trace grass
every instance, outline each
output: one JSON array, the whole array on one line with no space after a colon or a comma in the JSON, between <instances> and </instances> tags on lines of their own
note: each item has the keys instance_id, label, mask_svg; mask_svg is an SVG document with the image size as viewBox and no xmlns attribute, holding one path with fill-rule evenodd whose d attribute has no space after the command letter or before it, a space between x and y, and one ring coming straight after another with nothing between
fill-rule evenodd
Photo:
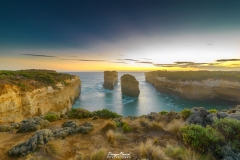
<instances>
[{"instance_id":1,"label":"grass","mask_svg":"<svg viewBox=\"0 0 240 160\"><path fill-rule=\"evenodd\" d=\"M106 134L107 137L109 142L112 143L114 143L116 138L116 136L113 130L108 130Z\"/></svg>"},{"instance_id":2,"label":"grass","mask_svg":"<svg viewBox=\"0 0 240 160\"><path fill-rule=\"evenodd\" d=\"M60 141L51 141L46 144L44 145L39 145L38 148L40 154L48 157L51 159L56 160L61 159L61 152L62 154L61 150L62 142Z\"/></svg>"},{"instance_id":3,"label":"grass","mask_svg":"<svg viewBox=\"0 0 240 160\"><path fill-rule=\"evenodd\" d=\"M156 77L165 77L170 80L174 80L189 81L199 81L207 79L220 79L234 81L239 81L240 77L240 72L236 71L176 71L172 72L168 71L155 71L151 72L148 72L144 74L149 75Z\"/></svg>"},{"instance_id":4,"label":"grass","mask_svg":"<svg viewBox=\"0 0 240 160\"><path fill-rule=\"evenodd\" d=\"M85 109L81 108L72 108L70 112L68 113L68 117L73 118L78 118L79 119L84 118L88 118L93 117L93 113Z\"/></svg>"},{"instance_id":5,"label":"grass","mask_svg":"<svg viewBox=\"0 0 240 160\"><path fill-rule=\"evenodd\" d=\"M104 123L102 128L101 129L102 132L105 132L109 130L115 130L116 128L116 123L113 121L107 120L109 121L107 121Z\"/></svg>"},{"instance_id":6,"label":"grass","mask_svg":"<svg viewBox=\"0 0 240 160\"><path fill-rule=\"evenodd\" d=\"M181 155L182 160L214 160L214 158L209 154L205 154L199 153L191 149L187 149L187 151L186 149L183 155Z\"/></svg>"},{"instance_id":7,"label":"grass","mask_svg":"<svg viewBox=\"0 0 240 160\"><path fill-rule=\"evenodd\" d=\"M102 148L98 150L96 150L91 154L90 159L91 160L105 160L107 156L107 152L106 149Z\"/></svg>"},{"instance_id":8,"label":"grass","mask_svg":"<svg viewBox=\"0 0 240 160\"><path fill-rule=\"evenodd\" d=\"M140 150L141 158L145 158L151 160L163 160L168 159L161 148L157 146L154 145L153 140L149 139L145 142L147 143L141 143L140 148Z\"/></svg>"},{"instance_id":9,"label":"grass","mask_svg":"<svg viewBox=\"0 0 240 160\"><path fill-rule=\"evenodd\" d=\"M182 157L183 157L185 153L185 149L181 147L177 146L172 146L174 145L167 144L165 149L164 150L165 154L169 157L175 160L176 158L176 160L178 159L182 159Z\"/></svg>"},{"instance_id":10,"label":"grass","mask_svg":"<svg viewBox=\"0 0 240 160\"><path fill-rule=\"evenodd\" d=\"M181 126L182 128L185 124L185 122L180 120L174 120L171 122L167 125L166 124L165 130L175 135L179 138L181 137Z\"/></svg>"}]
</instances>

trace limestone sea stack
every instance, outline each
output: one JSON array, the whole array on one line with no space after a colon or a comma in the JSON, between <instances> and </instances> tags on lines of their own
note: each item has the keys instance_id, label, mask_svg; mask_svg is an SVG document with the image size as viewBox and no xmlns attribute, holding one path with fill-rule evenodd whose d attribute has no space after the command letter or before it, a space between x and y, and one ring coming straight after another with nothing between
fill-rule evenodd
<instances>
[{"instance_id":1,"label":"limestone sea stack","mask_svg":"<svg viewBox=\"0 0 240 160\"><path fill-rule=\"evenodd\" d=\"M114 89L114 85L118 82L118 73L115 71L104 71L104 83L103 85L105 89L109 89L112 90Z\"/></svg>"},{"instance_id":2,"label":"limestone sea stack","mask_svg":"<svg viewBox=\"0 0 240 160\"><path fill-rule=\"evenodd\" d=\"M124 74L121 78L121 90L123 95L125 95L133 97L138 97L140 93L139 84L139 83L134 76L133 76L129 74Z\"/></svg>"}]
</instances>

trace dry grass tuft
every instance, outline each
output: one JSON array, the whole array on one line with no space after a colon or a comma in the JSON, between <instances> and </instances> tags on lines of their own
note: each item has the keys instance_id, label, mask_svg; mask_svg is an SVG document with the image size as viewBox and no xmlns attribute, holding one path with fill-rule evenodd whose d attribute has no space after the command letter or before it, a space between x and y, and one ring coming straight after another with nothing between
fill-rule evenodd
<instances>
[{"instance_id":1,"label":"dry grass tuft","mask_svg":"<svg viewBox=\"0 0 240 160\"><path fill-rule=\"evenodd\" d=\"M108 130L106 134L109 142L113 144L115 142L116 136L113 130Z\"/></svg>"},{"instance_id":2,"label":"dry grass tuft","mask_svg":"<svg viewBox=\"0 0 240 160\"><path fill-rule=\"evenodd\" d=\"M109 130L115 130L116 128L116 123L113 121L109 121L111 120L107 121L104 123L102 128L101 129L102 132L105 132Z\"/></svg>"},{"instance_id":3,"label":"dry grass tuft","mask_svg":"<svg viewBox=\"0 0 240 160\"><path fill-rule=\"evenodd\" d=\"M164 126L163 128L164 124L161 122L154 122L156 121L152 122L149 124L150 129L156 131L164 131Z\"/></svg>"},{"instance_id":4,"label":"dry grass tuft","mask_svg":"<svg viewBox=\"0 0 240 160\"><path fill-rule=\"evenodd\" d=\"M167 131L175 135L176 135L179 139L181 135L180 128L185 125L185 122L180 120L174 120L168 124L165 129Z\"/></svg>"},{"instance_id":5,"label":"dry grass tuft","mask_svg":"<svg viewBox=\"0 0 240 160\"><path fill-rule=\"evenodd\" d=\"M40 155L43 155L49 157L54 160L58 160L61 159L62 147L61 149L62 145L62 142L60 141L50 141L50 142L44 145L39 145L39 151Z\"/></svg>"},{"instance_id":6,"label":"dry grass tuft","mask_svg":"<svg viewBox=\"0 0 240 160\"><path fill-rule=\"evenodd\" d=\"M181 147L177 146L173 146L169 144L167 144L166 148L164 150L165 154L169 157L173 159L182 159L182 157L185 153L185 149Z\"/></svg>"},{"instance_id":7,"label":"dry grass tuft","mask_svg":"<svg viewBox=\"0 0 240 160\"><path fill-rule=\"evenodd\" d=\"M141 158L161 160L167 160L170 158L166 157L166 156L161 148L157 146L154 146L153 141L150 139L148 139L145 144L143 143L141 143L140 148L140 150Z\"/></svg>"},{"instance_id":8,"label":"dry grass tuft","mask_svg":"<svg viewBox=\"0 0 240 160\"><path fill-rule=\"evenodd\" d=\"M91 154L90 159L91 160L105 160L107 156L107 150L104 148L100 148L102 149L96 150Z\"/></svg>"}]
</instances>

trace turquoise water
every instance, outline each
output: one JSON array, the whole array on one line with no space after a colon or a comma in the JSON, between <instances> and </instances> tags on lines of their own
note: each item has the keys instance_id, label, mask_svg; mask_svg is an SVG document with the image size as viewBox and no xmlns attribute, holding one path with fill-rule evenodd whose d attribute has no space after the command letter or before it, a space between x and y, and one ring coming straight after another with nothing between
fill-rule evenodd
<instances>
[{"instance_id":1,"label":"turquoise water","mask_svg":"<svg viewBox=\"0 0 240 160\"><path fill-rule=\"evenodd\" d=\"M236 105L224 103L202 102L191 101L182 99L178 97L166 94L161 93L155 89L152 85L146 82L145 79L144 73L128 73L134 75L139 82L140 92L139 98L134 98L126 96L122 96L121 91L120 81L115 86L114 90L111 91L103 88L103 81L104 81L102 72L78 72L76 73L70 73L80 76L82 83L81 94L74 104L72 108L84 108L90 111L100 110L101 109L106 108L124 116L135 115L133 116L138 116L152 112L158 112L164 110L169 111L173 110L176 111L180 111L185 108L199 107L203 107L207 109L215 109L219 110L224 109L228 109L233 107ZM119 75L119 80L122 75L127 73L120 72Z\"/></svg>"}]
</instances>

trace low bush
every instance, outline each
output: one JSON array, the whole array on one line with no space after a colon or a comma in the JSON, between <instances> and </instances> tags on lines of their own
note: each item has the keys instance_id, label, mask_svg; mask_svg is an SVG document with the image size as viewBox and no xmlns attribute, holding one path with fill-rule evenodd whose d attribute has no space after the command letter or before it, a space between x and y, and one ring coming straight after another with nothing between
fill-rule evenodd
<instances>
[{"instance_id":1,"label":"low bush","mask_svg":"<svg viewBox=\"0 0 240 160\"><path fill-rule=\"evenodd\" d=\"M0 132L5 132L10 131L14 129L12 126L4 125L0 125Z\"/></svg>"},{"instance_id":2,"label":"low bush","mask_svg":"<svg viewBox=\"0 0 240 160\"><path fill-rule=\"evenodd\" d=\"M75 108L73 109L69 112L68 117L73 118L80 118L78 119L84 118L88 118L93 117L93 114L89 111L85 109L79 108Z\"/></svg>"},{"instance_id":3,"label":"low bush","mask_svg":"<svg viewBox=\"0 0 240 160\"><path fill-rule=\"evenodd\" d=\"M103 110L98 110L94 112L95 115L101 118L118 118L123 116L119 115L115 112L113 112L107 109L101 109Z\"/></svg>"},{"instance_id":4,"label":"low bush","mask_svg":"<svg viewBox=\"0 0 240 160\"><path fill-rule=\"evenodd\" d=\"M236 119L226 118L222 119L218 119L214 121L213 126L215 128L227 139L225 140L235 140L240 139L240 121Z\"/></svg>"},{"instance_id":5,"label":"low bush","mask_svg":"<svg viewBox=\"0 0 240 160\"><path fill-rule=\"evenodd\" d=\"M164 115L168 113L168 111L160 111L159 114Z\"/></svg>"},{"instance_id":6,"label":"low bush","mask_svg":"<svg viewBox=\"0 0 240 160\"><path fill-rule=\"evenodd\" d=\"M132 127L131 127L127 124L125 123L122 128L124 129L122 130L126 133L127 132L131 132L132 131Z\"/></svg>"},{"instance_id":7,"label":"low bush","mask_svg":"<svg viewBox=\"0 0 240 160\"><path fill-rule=\"evenodd\" d=\"M207 110L211 113L215 113L219 112L215 109L214 109Z\"/></svg>"},{"instance_id":8,"label":"low bush","mask_svg":"<svg viewBox=\"0 0 240 160\"><path fill-rule=\"evenodd\" d=\"M190 109L184 108L180 113L183 119L186 120L192 113Z\"/></svg>"},{"instance_id":9,"label":"low bush","mask_svg":"<svg viewBox=\"0 0 240 160\"><path fill-rule=\"evenodd\" d=\"M222 140L223 139L222 135L212 128L213 127L208 126L205 128L199 125L191 124L192 125L187 125L181 128L181 129L183 140L186 145L195 149L202 152L206 151L208 149L209 145L216 143Z\"/></svg>"},{"instance_id":10,"label":"low bush","mask_svg":"<svg viewBox=\"0 0 240 160\"><path fill-rule=\"evenodd\" d=\"M56 113L50 112L52 113L47 113L44 117L44 119L49 121L50 122L56 121L60 118L59 117Z\"/></svg>"}]
</instances>

